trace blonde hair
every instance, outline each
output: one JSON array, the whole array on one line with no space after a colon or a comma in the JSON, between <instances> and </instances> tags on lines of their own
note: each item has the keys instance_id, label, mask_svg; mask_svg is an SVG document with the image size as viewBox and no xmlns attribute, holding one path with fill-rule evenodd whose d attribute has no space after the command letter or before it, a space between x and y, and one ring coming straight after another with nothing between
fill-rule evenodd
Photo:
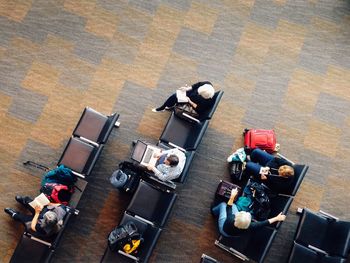
<instances>
[{"instance_id":1,"label":"blonde hair","mask_svg":"<svg viewBox=\"0 0 350 263\"><path fill-rule=\"evenodd\" d=\"M235 213L235 217L234 226L238 228L239 229L247 229L249 226L251 222L251 214L248 212L242 211Z\"/></svg>"},{"instance_id":2,"label":"blonde hair","mask_svg":"<svg viewBox=\"0 0 350 263\"><path fill-rule=\"evenodd\" d=\"M215 91L212 85L208 84L205 84L201 86L198 89L198 94L202 96L203 98L207 99L211 99L214 95Z\"/></svg>"},{"instance_id":3,"label":"blonde hair","mask_svg":"<svg viewBox=\"0 0 350 263\"><path fill-rule=\"evenodd\" d=\"M294 168L288 165L281 165L283 166L279 167L278 172L280 176L285 177L293 177L294 175Z\"/></svg>"}]
</instances>

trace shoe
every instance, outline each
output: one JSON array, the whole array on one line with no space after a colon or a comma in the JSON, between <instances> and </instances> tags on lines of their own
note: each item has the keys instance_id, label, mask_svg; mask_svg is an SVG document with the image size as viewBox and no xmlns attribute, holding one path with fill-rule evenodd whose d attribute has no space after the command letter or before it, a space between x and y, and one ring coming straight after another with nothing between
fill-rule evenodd
<instances>
[{"instance_id":1,"label":"shoe","mask_svg":"<svg viewBox=\"0 0 350 263\"><path fill-rule=\"evenodd\" d=\"M165 111L165 109L161 110L158 110L158 108L154 108L153 107L152 112L158 113L156 112L161 112Z\"/></svg>"},{"instance_id":2,"label":"shoe","mask_svg":"<svg viewBox=\"0 0 350 263\"><path fill-rule=\"evenodd\" d=\"M133 140L132 143L133 147L134 146L137 144L137 140Z\"/></svg>"},{"instance_id":3,"label":"shoe","mask_svg":"<svg viewBox=\"0 0 350 263\"><path fill-rule=\"evenodd\" d=\"M16 196L15 199L17 202L23 205L29 204L28 203L29 201L27 196Z\"/></svg>"},{"instance_id":4,"label":"shoe","mask_svg":"<svg viewBox=\"0 0 350 263\"><path fill-rule=\"evenodd\" d=\"M8 214L12 217L18 212L16 211L11 208L6 208L5 207L4 212Z\"/></svg>"}]
</instances>

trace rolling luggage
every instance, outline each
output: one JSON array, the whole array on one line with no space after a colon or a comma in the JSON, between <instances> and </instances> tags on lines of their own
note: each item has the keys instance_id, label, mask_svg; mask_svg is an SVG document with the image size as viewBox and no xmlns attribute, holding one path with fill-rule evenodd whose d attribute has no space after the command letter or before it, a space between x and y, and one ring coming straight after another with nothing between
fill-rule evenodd
<instances>
[{"instance_id":1,"label":"rolling luggage","mask_svg":"<svg viewBox=\"0 0 350 263\"><path fill-rule=\"evenodd\" d=\"M112 185L116 187L116 188L125 192L133 193L136 189L140 181L140 171L133 163L126 161L119 163L119 169L114 172L110 178L110 181Z\"/></svg>"},{"instance_id":2,"label":"rolling luggage","mask_svg":"<svg viewBox=\"0 0 350 263\"><path fill-rule=\"evenodd\" d=\"M244 145L246 152L251 152L252 149L259 148L265 150L270 153L272 153L279 150L279 144L276 143L276 136L274 131L273 130L253 129L245 129L243 134L244 136Z\"/></svg>"},{"instance_id":3,"label":"rolling luggage","mask_svg":"<svg viewBox=\"0 0 350 263\"><path fill-rule=\"evenodd\" d=\"M236 197L236 200L240 194L241 190L241 186L240 188L239 186L226 181L220 180L220 182L218 185L216 192L216 197L222 200L223 201L228 201L231 195L231 190L235 188L239 189L238 190L238 193Z\"/></svg>"}]
</instances>

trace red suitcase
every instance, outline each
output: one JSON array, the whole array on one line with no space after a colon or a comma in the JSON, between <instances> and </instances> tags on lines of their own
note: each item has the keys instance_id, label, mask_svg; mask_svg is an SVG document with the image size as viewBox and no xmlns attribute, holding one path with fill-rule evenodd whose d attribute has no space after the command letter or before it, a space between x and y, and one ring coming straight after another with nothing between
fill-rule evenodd
<instances>
[{"instance_id":1,"label":"red suitcase","mask_svg":"<svg viewBox=\"0 0 350 263\"><path fill-rule=\"evenodd\" d=\"M244 133L244 143L245 149L249 152L255 148L259 148L268 152L271 153L278 150L277 148L276 150L276 138L275 133L273 130L253 129L247 130L249 129L245 129Z\"/></svg>"}]
</instances>

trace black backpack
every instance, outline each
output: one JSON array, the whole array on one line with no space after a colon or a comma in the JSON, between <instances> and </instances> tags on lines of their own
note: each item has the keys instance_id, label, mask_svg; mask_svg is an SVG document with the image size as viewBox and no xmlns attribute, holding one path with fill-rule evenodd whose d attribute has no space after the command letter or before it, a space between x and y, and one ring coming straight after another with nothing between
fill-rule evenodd
<instances>
[{"instance_id":1,"label":"black backpack","mask_svg":"<svg viewBox=\"0 0 350 263\"><path fill-rule=\"evenodd\" d=\"M123 225L118 226L112 231L111 232L108 237L108 244L109 248L113 251L116 251L121 250L127 253L132 254L130 253L136 254L137 252L136 248L138 247L142 240L141 236L138 232L137 226L132 222L128 222Z\"/></svg>"},{"instance_id":2,"label":"black backpack","mask_svg":"<svg viewBox=\"0 0 350 263\"><path fill-rule=\"evenodd\" d=\"M252 200L253 200L249 207L250 210L255 220L262 221L268 219L271 209L269 196L267 195L268 187L263 184L256 182L252 182L249 186L253 194L252 196Z\"/></svg>"}]
</instances>

